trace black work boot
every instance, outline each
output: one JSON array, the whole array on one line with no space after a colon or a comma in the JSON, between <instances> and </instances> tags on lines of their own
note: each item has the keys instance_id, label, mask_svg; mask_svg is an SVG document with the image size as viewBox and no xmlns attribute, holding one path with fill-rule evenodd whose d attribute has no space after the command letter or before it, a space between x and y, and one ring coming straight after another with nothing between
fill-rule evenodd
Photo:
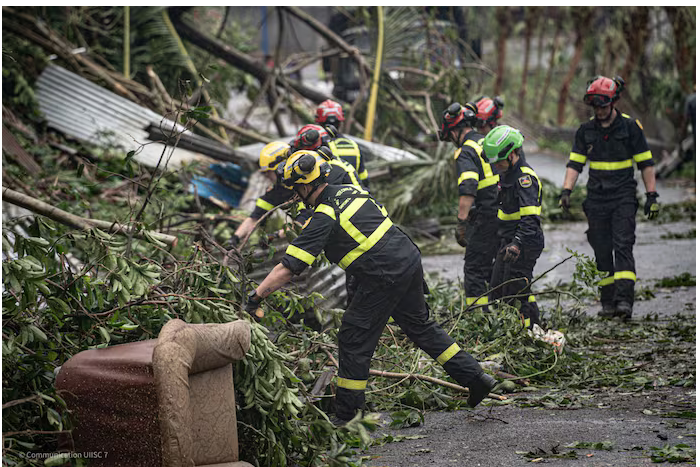
<instances>
[{"instance_id":1,"label":"black work boot","mask_svg":"<svg viewBox=\"0 0 700 467\"><path fill-rule=\"evenodd\" d=\"M624 321L631 320L633 311L631 304L627 302L622 301L617 303L616 312L616 316L621 317Z\"/></svg>"},{"instance_id":2,"label":"black work boot","mask_svg":"<svg viewBox=\"0 0 700 467\"><path fill-rule=\"evenodd\" d=\"M617 311L614 305L605 303L602 306L602 310L598 312L598 316L604 318L612 318L616 316L618 316Z\"/></svg>"},{"instance_id":3,"label":"black work boot","mask_svg":"<svg viewBox=\"0 0 700 467\"><path fill-rule=\"evenodd\" d=\"M469 386L470 393L467 401L467 405L472 408L476 407L485 397L487 397L491 390L497 383L495 379L486 373L481 373Z\"/></svg>"}]
</instances>

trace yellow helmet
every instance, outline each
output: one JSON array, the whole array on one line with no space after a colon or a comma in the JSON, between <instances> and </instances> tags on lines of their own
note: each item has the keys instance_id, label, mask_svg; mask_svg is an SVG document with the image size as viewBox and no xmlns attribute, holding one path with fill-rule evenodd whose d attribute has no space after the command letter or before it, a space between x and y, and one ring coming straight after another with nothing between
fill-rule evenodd
<instances>
[{"instance_id":1,"label":"yellow helmet","mask_svg":"<svg viewBox=\"0 0 700 467\"><path fill-rule=\"evenodd\" d=\"M299 150L290 156L285 163L283 174L283 184L289 187L296 185L306 185L317 186L324 182L331 169L330 165L315 151L305 150Z\"/></svg>"},{"instance_id":2,"label":"yellow helmet","mask_svg":"<svg viewBox=\"0 0 700 467\"><path fill-rule=\"evenodd\" d=\"M290 148L289 144L279 141L274 141L264 146L259 155L259 160L260 170L264 172L267 171L273 171L277 168L279 164L286 160L289 156Z\"/></svg>"}]
</instances>

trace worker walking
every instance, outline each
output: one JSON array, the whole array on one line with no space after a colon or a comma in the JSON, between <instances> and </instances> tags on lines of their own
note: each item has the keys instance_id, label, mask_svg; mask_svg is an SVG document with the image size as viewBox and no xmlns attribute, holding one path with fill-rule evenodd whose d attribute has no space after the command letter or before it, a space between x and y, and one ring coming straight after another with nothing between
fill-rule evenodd
<instances>
[{"instance_id":1,"label":"worker walking","mask_svg":"<svg viewBox=\"0 0 700 467\"><path fill-rule=\"evenodd\" d=\"M499 245L497 233L498 223L497 217L498 175L494 174L480 144L484 137L473 128L476 120L476 106L470 103L463 107L454 102L443 113L441 129L439 134L440 140L452 142L457 149L454 154L456 167L459 202L457 220L456 239L460 246L465 247L464 266L464 287L467 306L478 305L485 305L488 301L486 294L489 288L494 259Z\"/></svg>"},{"instance_id":2,"label":"worker walking","mask_svg":"<svg viewBox=\"0 0 700 467\"><path fill-rule=\"evenodd\" d=\"M501 125L489 132L483 143L484 151L490 163L496 168L500 175L500 191L498 199L498 234L500 245L493 270L491 285L494 290L491 299L506 298L506 302L512 304L518 299L521 303L520 312L527 329L539 323L539 309L534 296L530 289L534 267L544 247L544 237L540 222L542 190L542 186L536 173L526 161L522 147L524 138L520 131L506 125Z\"/></svg>"},{"instance_id":3,"label":"worker walking","mask_svg":"<svg viewBox=\"0 0 700 467\"><path fill-rule=\"evenodd\" d=\"M349 185L330 185L325 181L331 166L318 155L307 151L298 151L288 159L284 168L284 183L293 188L306 204L315 209L310 222L290 245L281 261L249 296L245 310L258 319L261 314L258 310L262 300L312 264L322 251L326 258L357 277L359 290L344 315L338 335L339 357L339 370L337 382L337 424L349 420L365 406L365 390L369 375L370 361L390 315L411 340L440 363L458 383L471 389L468 404L473 408L486 397L496 381L484 373L477 361L465 351L429 316L424 297L422 264L419 250L407 236L393 224L385 209L375 201L367 191Z\"/></svg>"},{"instance_id":4,"label":"worker walking","mask_svg":"<svg viewBox=\"0 0 700 467\"><path fill-rule=\"evenodd\" d=\"M587 196L582 206L588 220L587 238L596 256L597 269L608 274L600 283L602 309L598 314L603 317L620 317L626 320L632 317L636 274L633 246L635 242L636 214L638 207L633 167L635 163L641 172L646 191L645 215L652 220L658 213L659 207L653 159L646 140L641 123L616 109L615 105L624 86L624 81L618 77L614 79L598 76L589 82L583 101L593 108L594 117L580 126L577 132L567 165L565 178L560 198L560 206L567 211L570 206L570 195L586 162L590 161Z\"/></svg>"},{"instance_id":5,"label":"worker walking","mask_svg":"<svg viewBox=\"0 0 700 467\"><path fill-rule=\"evenodd\" d=\"M328 145L335 155L341 159L344 160L354 167L362 183L365 187L369 188L369 175L365 166L366 158L366 150L362 149L356 142L338 132L341 123L345 120L342 107L338 102L329 99L322 102L316 109L315 122L320 125L326 128L333 136L329 138Z\"/></svg>"}]
</instances>

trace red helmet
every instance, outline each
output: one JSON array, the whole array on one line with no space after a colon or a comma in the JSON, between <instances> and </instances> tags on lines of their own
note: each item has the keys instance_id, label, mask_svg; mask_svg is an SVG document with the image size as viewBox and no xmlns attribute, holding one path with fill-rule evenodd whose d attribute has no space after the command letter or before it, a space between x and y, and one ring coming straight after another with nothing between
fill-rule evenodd
<instances>
[{"instance_id":1,"label":"red helmet","mask_svg":"<svg viewBox=\"0 0 700 467\"><path fill-rule=\"evenodd\" d=\"M487 97L483 97L476 102L477 111L476 118L477 123L481 126L488 124L494 124L503 116L502 107L502 102L499 98L493 99Z\"/></svg>"},{"instance_id":2,"label":"red helmet","mask_svg":"<svg viewBox=\"0 0 700 467\"><path fill-rule=\"evenodd\" d=\"M299 136L309 130L314 130L318 131L322 138L323 137L327 137L328 135L326 131L322 126L313 124L308 124L306 125L305 125L298 131L297 136Z\"/></svg>"},{"instance_id":3,"label":"red helmet","mask_svg":"<svg viewBox=\"0 0 700 467\"><path fill-rule=\"evenodd\" d=\"M438 133L438 136L441 141L449 141L449 132L452 130L464 127L473 124L475 116L475 107L470 102L465 108L458 103L456 102L450 105L443 113L441 127Z\"/></svg>"},{"instance_id":4,"label":"red helmet","mask_svg":"<svg viewBox=\"0 0 700 467\"><path fill-rule=\"evenodd\" d=\"M324 139L328 138L328 134L323 127L317 125L309 124L301 128L297 134L297 136L291 145L294 150L315 150L321 147L324 143Z\"/></svg>"},{"instance_id":5,"label":"red helmet","mask_svg":"<svg viewBox=\"0 0 700 467\"><path fill-rule=\"evenodd\" d=\"M336 125L340 122L344 122L344 116L342 106L337 102L329 99L319 104L316 110L315 122L321 124L330 123Z\"/></svg>"},{"instance_id":6,"label":"red helmet","mask_svg":"<svg viewBox=\"0 0 700 467\"><path fill-rule=\"evenodd\" d=\"M612 79L602 76L597 76L590 81L583 99L585 104L597 107L602 107L607 106L618 100L622 89L624 85L624 81L618 77Z\"/></svg>"}]
</instances>

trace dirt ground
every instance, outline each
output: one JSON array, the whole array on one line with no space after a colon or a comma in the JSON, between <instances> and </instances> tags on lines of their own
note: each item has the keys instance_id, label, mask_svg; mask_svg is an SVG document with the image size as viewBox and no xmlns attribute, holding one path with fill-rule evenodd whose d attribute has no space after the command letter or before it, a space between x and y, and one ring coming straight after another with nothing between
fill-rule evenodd
<instances>
[{"instance_id":1,"label":"dirt ground","mask_svg":"<svg viewBox=\"0 0 700 467\"><path fill-rule=\"evenodd\" d=\"M377 431L379 439L385 434L420 437L373 447L361 454L367 456L364 465L393 467L424 466L465 466L504 467L524 465L536 461L522 453L531 451L538 462L553 466L611 466L618 467L651 465L650 448L683 443L695 449L695 419L669 417L675 412L689 411L694 415L696 404L696 388L663 387L635 392L621 392L613 388L587 394L576 409L549 409L538 407L497 406L487 402L475 410L464 410L453 412L426 412L424 424L416 428L388 429L389 416L382 414L386 424ZM668 240L661 239L661 234L682 233L696 227L694 222L675 222L671 224L640 222L637 227L635 254L637 261L638 287L653 287L657 280L687 272L696 275L696 238ZM545 231L546 248L537 265L535 275L548 269L568 255L566 246L593 257L593 253L585 238L586 223L576 222L549 228ZM636 302L634 319L638 320L648 314L657 314L662 317L677 313L696 314L696 291L694 286L664 289L655 288L655 298ZM423 257L424 270L453 280L463 275L461 254ZM531 162L540 175L560 184L558 174L563 177L563 162L544 154ZM661 183L657 190L669 203L686 199L693 194L667 183ZM539 286L569 280L574 264L568 264L547 275ZM605 441L613 442L612 450L565 448L567 444L578 442L598 443ZM512 394L508 397L531 397L546 394L549 389L544 388L535 393ZM550 454L574 451L576 458L553 458ZM599 304L588 302L588 314L597 313Z\"/></svg>"}]
</instances>

